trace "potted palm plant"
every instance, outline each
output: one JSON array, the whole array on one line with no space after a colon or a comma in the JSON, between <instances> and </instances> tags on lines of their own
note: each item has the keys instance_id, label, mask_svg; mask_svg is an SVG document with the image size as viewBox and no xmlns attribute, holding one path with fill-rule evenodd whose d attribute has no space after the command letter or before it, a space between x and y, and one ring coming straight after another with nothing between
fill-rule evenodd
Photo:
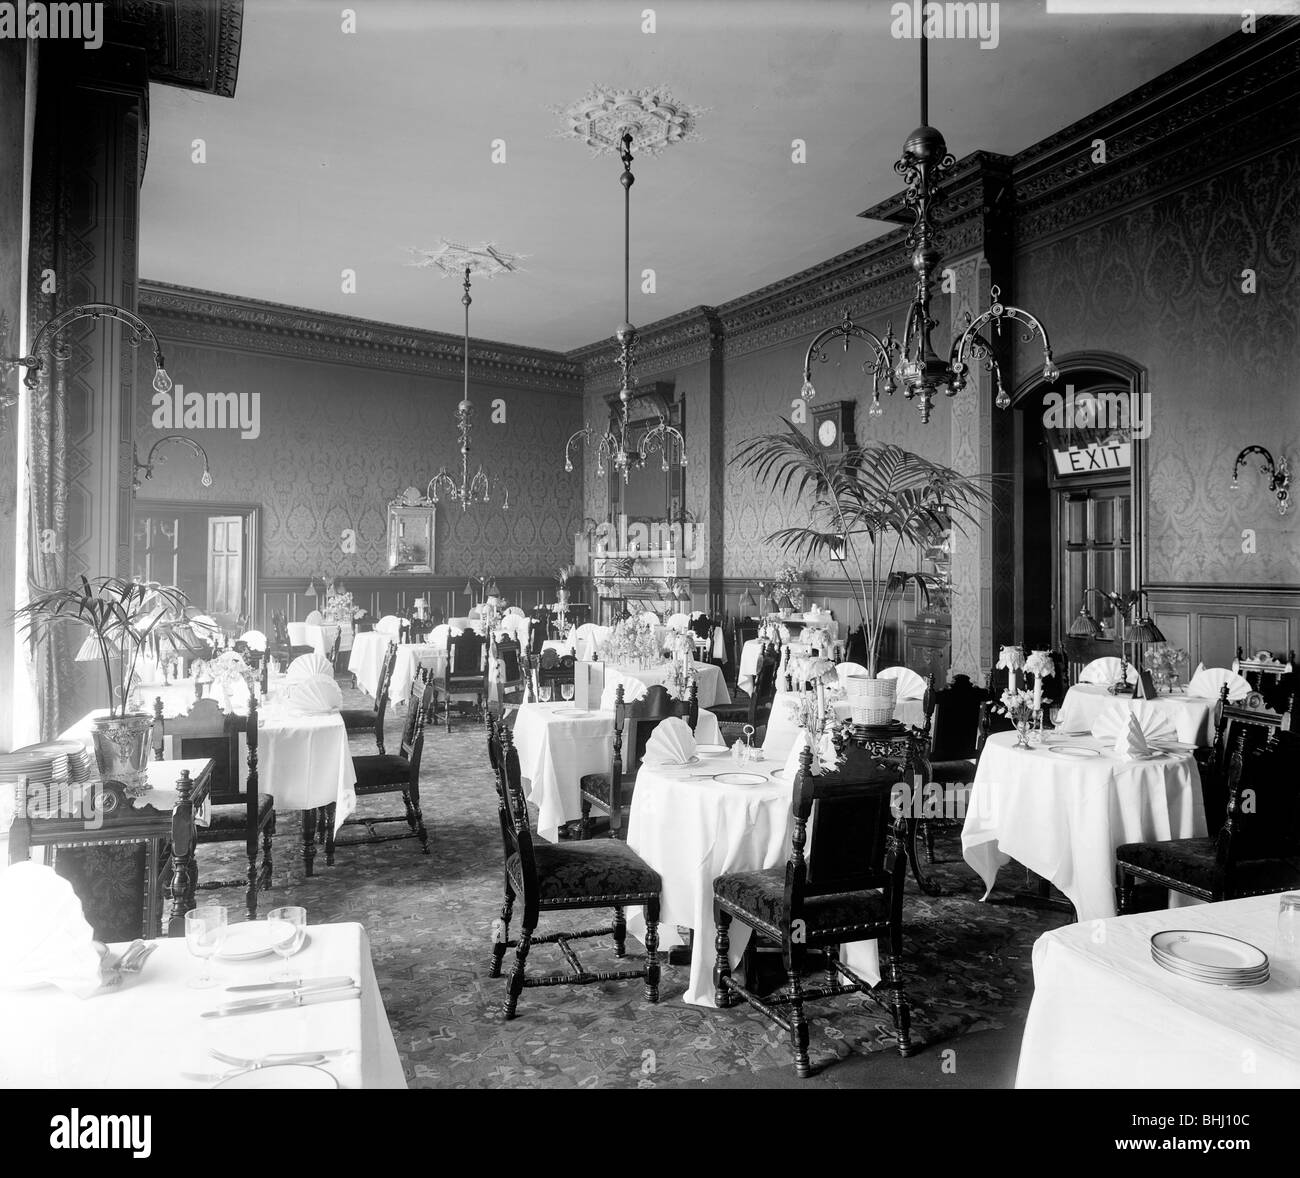
<instances>
[{"instance_id":1,"label":"potted palm plant","mask_svg":"<svg viewBox=\"0 0 1300 1178\"><path fill-rule=\"evenodd\" d=\"M166 652L194 653L203 646L191 629L185 613L188 598L180 589L112 576L91 580L83 576L78 585L48 592L32 598L15 615L26 620L24 630L40 641L54 626L80 626L88 632L77 659L99 661L107 691L108 715L94 718L93 743L101 780L120 782L129 797L146 792L145 775L152 718L147 712L131 710L132 693L145 653L157 660Z\"/></svg>"},{"instance_id":2,"label":"potted palm plant","mask_svg":"<svg viewBox=\"0 0 1300 1178\"><path fill-rule=\"evenodd\" d=\"M927 605L930 589L941 584L937 575L898 567L902 558L935 538L948 524L959 529L991 500L988 476L968 476L890 443L876 442L849 449L837 456L826 453L788 419L783 419L785 430L743 441L732 460L770 490L793 498L807 514L808 523L778 529L765 539L797 560L829 559L838 562L860 613L866 644L867 676L850 685L850 692L865 702L855 702L855 720L860 723L884 723L892 716L895 681L877 678L880 648L890 614L907 585L914 584Z\"/></svg>"}]
</instances>

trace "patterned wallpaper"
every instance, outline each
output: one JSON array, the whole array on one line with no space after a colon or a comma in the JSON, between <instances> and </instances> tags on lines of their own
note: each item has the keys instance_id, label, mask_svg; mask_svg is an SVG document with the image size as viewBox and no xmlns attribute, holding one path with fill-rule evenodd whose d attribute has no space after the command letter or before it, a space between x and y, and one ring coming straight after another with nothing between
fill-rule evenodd
<instances>
[{"instance_id":1,"label":"patterned wallpaper","mask_svg":"<svg viewBox=\"0 0 1300 1178\"><path fill-rule=\"evenodd\" d=\"M139 498L258 503L262 506L262 576L271 577L330 572L342 575L382 574L386 569L386 506L408 485L423 487L441 465L460 471L453 413L461 392L458 382L164 340L169 372L188 391L260 392L260 437L245 439L231 429L188 430L209 450L214 486L202 489L194 459L178 446L159 452L167 457ZM579 424L580 401L572 396L470 385L477 416L472 436L471 472L480 460L493 480L503 477L510 490L510 509L438 507L435 574L542 575L572 558L572 537L581 524L581 479L563 474L563 441ZM137 405L137 440L142 456L162 432L151 425L152 404L143 396ZM506 401L506 423L491 424L489 402L498 396ZM340 538L346 528L356 532L356 554L344 554Z\"/></svg>"},{"instance_id":2,"label":"patterned wallpaper","mask_svg":"<svg viewBox=\"0 0 1300 1178\"><path fill-rule=\"evenodd\" d=\"M1242 447L1256 443L1300 461L1300 394L1295 383L1300 361L1300 147L1294 143L1242 166L1017 256L1017 298L1048 322L1057 356L1082 348L1119 352L1147 369L1152 421L1149 455L1147 580L1160 583L1300 584L1300 549L1295 512L1281 518L1262 478L1252 470L1236 494L1229 490L1233 458ZM1257 293L1242 293L1242 270L1256 270ZM1256 553L1243 554L1243 529L1256 531Z\"/></svg>"}]
</instances>

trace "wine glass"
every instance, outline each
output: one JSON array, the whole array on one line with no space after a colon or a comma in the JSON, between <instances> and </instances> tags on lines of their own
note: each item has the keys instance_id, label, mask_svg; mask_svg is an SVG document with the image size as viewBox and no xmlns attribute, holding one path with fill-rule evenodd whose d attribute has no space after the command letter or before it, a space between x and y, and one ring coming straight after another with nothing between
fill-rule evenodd
<instances>
[{"instance_id":1,"label":"wine glass","mask_svg":"<svg viewBox=\"0 0 1300 1178\"><path fill-rule=\"evenodd\" d=\"M1296 966L1300 966L1300 892L1293 892L1280 895L1275 957Z\"/></svg>"},{"instance_id":2,"label":"wine glass","mask_svg":"<svg viewBox=\"0 0 1300 1178\"><path fill-rule=\"evenodd\" d=\"M570 682L564 682L560 684L561 696L564 701L571 701L574 697L574 683Z\"/></svg>"},{"instance_id":3,"label":"wine glass","mask_svg":"<svg viewBox=\"0 0 1300 1178\"><path fill-rule=\"evenodd\" d=\"M272 981L288 981L295 980L295 975L289 968L288 959L301 948L305 938L307 921L305 908L298 906L287 906L274 909L267 916L268 923L279 922L286 926L273 942L272 946L276 954L282 959L280 969L270 977Z\"/></svg>"},{"instance_id":4,"label":"wine glass","mask_svg":"<svg viewBox=\"0 0 1300 1178\"><path fill-rule=\"evenodd\" d=\"M544 682L539 685L539 694L542 702L551 703L553 692L553 688L551 682Z\"/></svg>"},{"instance_id":5,"label":"wine glass","mask_svg":"<svg viewBox=\"0 0 1300 1178\"><path fill-rule=\"evenodd\" d=\"M190 953L201 960L203 965L198 976L189 982L189 987L198 989L210 988L217 983L210 970L210 958L218 952L226 934L226 910L220 905L199 906L185 914L185 931L186 943Z\"/></svg>"}]
</instances>

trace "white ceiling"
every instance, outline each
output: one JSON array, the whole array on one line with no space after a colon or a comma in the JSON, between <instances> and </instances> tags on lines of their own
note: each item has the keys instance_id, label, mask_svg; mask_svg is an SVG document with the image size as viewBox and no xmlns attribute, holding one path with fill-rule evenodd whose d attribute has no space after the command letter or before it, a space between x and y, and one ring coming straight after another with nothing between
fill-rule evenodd
<instances>
[{"instance_id":1,"label":"white ceiling","mask_svg":"<svg viewBox=\"0 0 1300 1178\"><path fill-rule=\"evenodd\" d=\"M887 0L619 0L450 3L445 0L351 0L359 31L340 33L340 3L311 0L247 0L236 99L153 86L149 158L142 199L140 274L151 279L422 328L460 332L459 284L407 264L409 247L434 247L441 236L472 245L484 240L529 256L522 271L476 285L471 328L474 336L566 351L611 334L621 316L621 195L618 161L551 134L560 123L548 108L577 101L596 83L630 87L666 85L679 100L708 110L699 120L700 139L636 161L632 211L632 270L656 269L657 294L633 293L632 320L643 325L698 304L719 304L853 247L887 229L855 214L898 190L892 164L919 114L916 42L892 39ZM1238 30L1239 16L1049 16L1039 0L1001 0L997 49L958 39L930 43L931 117L958 158L978 148L1012 155ZM807 140L807 164L789 162L794 138ZM342 269L357 271L357 294L341 292ZM506 140L507 163L491 163L491 142ZM192 140L205 140L207 163L191 163ZM657 32L641 33L642 10L655 10Z\"/></svg>"}]
</instances>

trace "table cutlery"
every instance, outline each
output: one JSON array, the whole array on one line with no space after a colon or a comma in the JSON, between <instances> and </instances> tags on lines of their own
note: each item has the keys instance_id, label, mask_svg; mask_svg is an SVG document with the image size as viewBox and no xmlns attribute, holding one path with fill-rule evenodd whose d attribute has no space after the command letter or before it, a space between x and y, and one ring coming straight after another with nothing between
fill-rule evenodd
<instances>
[{"instance_id":1,"label":"table cutlery","mask_svg":"<svg viewBox=\"0 0 1300 1178\"><path fill-rule=\"evenodd\" d=\"M345 987L356 985L352 976L335 976L314 979L302 978L254 984L227 986L226 990L230 993L246 993L250 994L258 992L287 990L297 992ZM288 994L279 996L287 998Z\"/></svg>"},{"instance_id":2,"label":"table cutlery","mask_svg":"<svg viewBox=\"0 0 1300 1178\"><path fill-rule=\"evenodd\" d=\"M254 1058L245 1058L227 1054L215 1049L210 1049L209 1054L221 1062L243 1069L249 1069L290 1064L316 1065L351 1053L351 1049L336 1049L320 1052L276 1053Z\"/></svg>"},{"instance_id":3,"label":"table cutlery","mask_svg":"<svg viewBox=\"0 0 1300 1178\"><path fill-rule=\"evenodd\" d=\"M237 1016L244 1014L285 1009L302 1006L359 998L361 992L359 987L314 991L260 999L254 999L224 1005L214 1010L203 1012L200 1017L207 1019Z\"/></svg>"}]
</instances>

